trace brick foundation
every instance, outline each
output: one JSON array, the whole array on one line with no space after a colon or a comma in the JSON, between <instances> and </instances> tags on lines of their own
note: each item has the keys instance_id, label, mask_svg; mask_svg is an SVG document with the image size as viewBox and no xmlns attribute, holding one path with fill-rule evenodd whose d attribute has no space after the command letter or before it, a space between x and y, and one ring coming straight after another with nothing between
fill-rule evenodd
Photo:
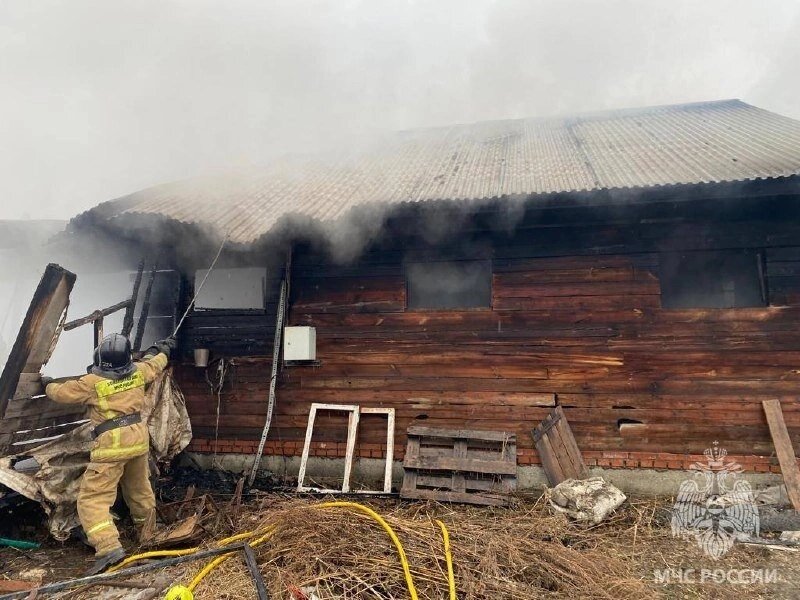
<instances>
[{"instance_id":1,"label":"brick foundation","mask_svg":"<svg viewBox=\"0 0 800 600\"><path fill-rule=\"evenodd\" d=\"M682 454L614 451L584 451L582 454L587 466L617 469L649 468L656 469L687 470L695 463L706 463L706 457L701 454ZM745 472L766 473L781 473L777 457L750 455L730 455L727 460L739 463ZM254 454L258 448L258 440L220 439L217 443L216 452L222 454ZM303 441L266 441L264 455L301 456ZM346 444L342 442L311 442L310 456L334 458L344 458ZM363 458L385 458L385 445L364 443L356 445L356 456ZM214 453L216 444L213 439L194 438L188 447L188 451L202 453ZM532 449L519 448L517 459L519 465L541 465L537 452ZM405 449L397 447L394 459L402 461Z\"/></svg>"}]
</instances>

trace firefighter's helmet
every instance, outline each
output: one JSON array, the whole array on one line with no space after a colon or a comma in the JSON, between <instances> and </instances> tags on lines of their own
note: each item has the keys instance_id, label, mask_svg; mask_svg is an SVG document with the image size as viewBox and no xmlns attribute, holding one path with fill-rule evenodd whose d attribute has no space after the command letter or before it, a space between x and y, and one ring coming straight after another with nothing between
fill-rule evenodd
<instances>
[{"instance_id":1,"label":"firefighter's helmet","mask_svg":"<svg viewBox=\"0 0 800 600\"><path fill-rule=\"evenodd\" d=\"M132 361L131 345L127 337L120 334L115 333L105 336L94 352L94 362L91 371L98 375L116 378L125 377L132 374L134 367Z\"/></svg>"}]
</instances>

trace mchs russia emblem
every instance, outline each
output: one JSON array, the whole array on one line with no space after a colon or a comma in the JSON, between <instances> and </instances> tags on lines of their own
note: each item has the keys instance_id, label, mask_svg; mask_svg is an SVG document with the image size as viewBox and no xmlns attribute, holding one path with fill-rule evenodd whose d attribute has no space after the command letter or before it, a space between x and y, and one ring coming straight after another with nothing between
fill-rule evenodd
<instances>
[{"instance_id":1,"label":"mchs russia emblem","mask_svg":"<svg viewBox=\"0 0 800 600\"><path fill-rule=\"evenodd\" d=\"M704 553L716 560L726 554L737 540L759 535L759 515L752 488L748 482L740 478L742 467L738 463L727 460L727 451L714 442L713 447L705 450L706 463L693 463L690 468L696 471L695 477L682 481L673 510L671 525L673 536L693 538Z\"/></svg>"}]
</instances>

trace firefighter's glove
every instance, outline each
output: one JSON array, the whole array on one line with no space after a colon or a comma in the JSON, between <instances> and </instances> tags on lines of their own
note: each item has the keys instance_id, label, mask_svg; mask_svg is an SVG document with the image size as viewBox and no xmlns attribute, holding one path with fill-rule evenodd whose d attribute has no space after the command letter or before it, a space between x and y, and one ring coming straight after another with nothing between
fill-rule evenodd
<instances>
[{"instance_id":1,"label":"firefighter's glove","mask_svg":"<svg viewBox=\"0 0 800 600\"><path fill-rule=\"evenodd\" d=\"M176 337L171 336L167 338L156 342L155 345L159 352L163 353L169 358L172 350L174 350L177 345Z\"/></svg>"}]
</instances>

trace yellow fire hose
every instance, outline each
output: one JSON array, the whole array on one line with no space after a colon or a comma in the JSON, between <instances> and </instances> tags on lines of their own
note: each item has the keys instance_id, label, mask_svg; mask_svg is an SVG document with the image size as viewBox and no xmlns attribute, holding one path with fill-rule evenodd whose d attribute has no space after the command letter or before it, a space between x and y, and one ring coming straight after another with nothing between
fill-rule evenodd
<instances>
[{"instance_id":1,"label":"yellow fire hose","mask_svg":"<svg viewBox=\"0 0 800 600\"><path fill-rule=\"evenodd\" d=\"M437 519L435 522L440 528L442 533L448 576L448 581L450 596L450 600L456 600L456 592L452 556L450 546L449 533L445 525L442 521Z\"/></svg>"},{"instance_id":2,"label":"yellow fire hose","mask_svg":"<svg viewBox=\"0 0 800 600\"><path fill-rule=\"evenodd\" d=\"M386 532L397 549L411 600L419 600L403 546L391 526L375 511L359 503L343 501L333 501L315 505L314 508L349 508L367 515L379 524ZM217 567L236 553L232 551L211 560L202 568L187 586L177 585L170 588L165 596L165 600L194 600L193 592L202 580ZM217 545L221 547L240 540L253 538L260 534L258 538L248 544L254 548L268 541L277 530L277 524L267 527L234 535L219 541ZM129 557L108 571L114 571L139 560L149 558L186 555L199 551L198 547L183 549L146 552ZM448 531L442 520L435 521L441 530L443 538L448 577L450 600L456 600L455 580Z\"/></svg>"},{"instance_id":3,"label":"yellow fire hose","mask_svg":"<svg viewBox=\"0 0 800 600\"><path fill-rule=\"evenodd\" d=\"M410 568L407 560L405 552L399 539L389 524L377 513L371 509L363 505L357 503L344 501L335 501L333 502L328 502L317 505L320 508L328 508L341 507L354 509L367 515L380 524L387 533L396 547L398 552L409 594L412 600L418 600L417 592L410 572Z\"/></svg>"},{"instance_id":4,"label":"yellow fire hose","mask_svg":"<svg viewBox=\"0 0 800 600\"><path fill-rule=\"evenodd\" d=\"M207 563L205 567L197 574L187 587L187 588L192 593L199 583L213 570L223 562L235 554L235 552L231 552L220 556ZM275 531L275 527L271 527L264 535L249 543L251 548L255 548L269 539Z\"/></svg>"},{"instance_id":5,"label":"yellow fire hose","mask_svg":"<svg viewBox=\"0 0 800 600\"><path fill-rule=\"evenodd\" d=\"M167 557L182 556L194 553L200 550L200 546L191 548L172 550L161 550L151 551L130 556L121 562L108 569L107 572L113 572L121 569L134 562L150 558L160 558ZM260 530L245 532L228 537L218 541L217 546L222 546L253 537L262 531Z\"/></svg>"}]
</instances>

